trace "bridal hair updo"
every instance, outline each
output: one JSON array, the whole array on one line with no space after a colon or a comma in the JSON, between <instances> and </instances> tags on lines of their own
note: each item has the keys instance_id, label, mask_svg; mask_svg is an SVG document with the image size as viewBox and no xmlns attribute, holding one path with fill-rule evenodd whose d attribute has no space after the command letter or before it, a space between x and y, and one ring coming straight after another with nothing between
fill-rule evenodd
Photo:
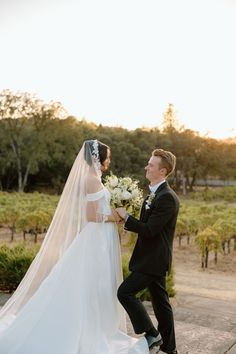
<instances>
[{"instance_id":1,"label":"bridal hair updo","mask_svg":"<svg viewBox=\"0 0 236 354\"><path fill-rule=\"evenodd\" d=\"M167 172L166 176L168 176L174 171L176 164L176 158L174 154L169 151L166 151L162 149L156 149L152 152L152 156L156 156L161 158L160 168L165 168Z\"/></svg>"},{"instance_id":2,"label":"bridal hair updo","mask_svg":"<svg viewBox=\"0 0 236 354\"><path fill-rule=\"evenodd\" d=\"M109 149L110 151L110 147L107 145L97 140L88 140L84 142L86 143L85 144L84 157L89 166L93 165L92 164L92 160L91 157L95 154L96 156L96 152L95 150L97 145L98 151L98 156L100 164L102 165L107 158L108 152Z\"/></svg>"}]
</instances>

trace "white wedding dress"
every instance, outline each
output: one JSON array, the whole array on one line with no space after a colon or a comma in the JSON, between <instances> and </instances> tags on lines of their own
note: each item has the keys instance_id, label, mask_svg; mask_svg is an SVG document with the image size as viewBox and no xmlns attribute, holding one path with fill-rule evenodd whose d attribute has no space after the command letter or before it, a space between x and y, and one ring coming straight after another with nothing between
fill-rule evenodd
<instances>
[{"instance_id":1,"label":"white wedding dress","mask_svg":"<svg viewBox=\"0 0 236 354\"><path fill-rule=\"evenodd\" d=\"M126 334L125 323L125 314L117 299L117 289L122 280L120 248L119 239L116 224L108 222L88 222L77 235L46 277L37 290L16 315L8 315L0 320L0 354L142 354L149 353L147 343L144 337L138 338L132 338ZM87 196L94 200L99 199L101 208L101 201L103 209L110 209L110 197L108 189L104 188L98 192Z\"/></svg>"}]
</instances>

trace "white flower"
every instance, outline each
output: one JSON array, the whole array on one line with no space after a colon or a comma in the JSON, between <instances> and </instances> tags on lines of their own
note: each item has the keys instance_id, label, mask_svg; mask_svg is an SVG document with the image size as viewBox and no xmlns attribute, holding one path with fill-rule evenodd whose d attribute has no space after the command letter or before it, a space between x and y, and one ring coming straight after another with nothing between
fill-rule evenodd
<instances>
[{"instance_id":1,"label":"white flower","mask_svg":"<svg viewBox=\"0 0 236 354\"><path fill-rule=\"evenodd\" d=\"M121 195L121 199L123 200L127 200L131 199L131 195L132 196L130 192L126 191L123 191Z\"/></svg>"},{"instance_id":2,"label":"white flower","mask_svg":"<svg viewBox=\"0 0 236 354\"><path fill-rule=\"evenodd\" d=\"M137 198L139 195L139 191L136 189L132 189L132 193L130 194L132 194L132 198Z\"/></svg>"},{"instance_id":3,"label":"white flower","mask_svg":"<svg viewBox=\"0 0 236 354\"><path fill-rule=\"evenodd\" d=\"M109 182L110 186L113 188L117 186L118 184L118 178L116 176L112 176Z\"/></svg>"},{"instance_id":4,"label":"white flower","mask_svg":"<svg viewBox=\"0 0 236 354\"><path fill-rule=\"evenodd\" d=\"M152 202L155 197L155 193L152 192L148 197L146 201L146 209L149 209Z\"/></svg>"},{"instance_id":5,"label":"white flower","mask_svg":"<svg viewBox=\"0 0 236 354\"><path fill-rule=\"evenodd\" d=\"M104 185L107 187L111 194L111 204L113 208L120 207L125 207L128 212L133 214L137 217L139 214L143 199L143 193L141 189L139 189L137 180L133 180L129 177L122 177L118 178L113 174L110 176L106 176Z\"/></svg>"},{"instance_id":6,"label":"white flower","mask_svg":"<svg viewBox=\"0 0 236 354\"><path fill-rule=\"evenodd\" d=\"M131 183L132 185L132 179L129 177L124 177L123 179L123 183L126 184L130 185Z\"/></svg>"},{"instance_id":7,"label":"white flower","mask_svg":"<svg viewBox=\"0 0 236 354\"><path fill-rule=\"evenodd\" d=\"M115 194L119 195L123 192L122 191L119 187L118 187L114 188L114 190L112 191L112 195L113 193L115 196Z\"/></svg>"}]
</instances>

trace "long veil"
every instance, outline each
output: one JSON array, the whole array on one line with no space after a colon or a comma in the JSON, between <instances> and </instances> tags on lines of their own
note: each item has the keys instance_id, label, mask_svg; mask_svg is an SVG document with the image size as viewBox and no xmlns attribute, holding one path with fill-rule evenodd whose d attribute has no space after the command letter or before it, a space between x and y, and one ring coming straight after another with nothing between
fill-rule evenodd
<instances>
[{"instance_id":1,"label":"long veil","mask_svg":"<svg viewBox=\"0 0 236 354\"><path fill-rule=\"evenodd\" d=\"M104 187L101 182L101 175L97 140L89 140L84 142L82 147L75 160L67 180L62 194L51 223L45 236L44 240L38 253L15 292L3 307L0 312L0 320L4 317L16 316L23 306L29 300L39 287L42 282L48 275L56 263L63 255L75 238L86 225L90 221L96 219L97 222L104 221L103 211L99 210L99 206L93 198L88 199L88 195L92 196L99 192L102 193Z\"/></svg>"}]
</instances>

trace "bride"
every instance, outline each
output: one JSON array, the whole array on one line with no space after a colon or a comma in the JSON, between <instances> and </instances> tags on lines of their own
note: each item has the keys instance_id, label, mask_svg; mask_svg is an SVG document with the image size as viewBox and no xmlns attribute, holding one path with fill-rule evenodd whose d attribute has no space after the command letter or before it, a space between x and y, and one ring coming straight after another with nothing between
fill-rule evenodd
<instances>
[{"instance_id":1,"label":"bride","mask_svg":"<svg viewBox=\"0 0 236 354\"><path fill-rule=\"evenodd\" d=\"M0 354L144 354L150 352L145 338L132 338L126 334L125 315L116 297L117 289L122 280L120 246L116 223L118 216L110 207L110 196L108 190L102 185L101 178L102 172L106 170L110 163L110 148L97 140L87 140L83 145L74 163L66 183L52 221L41 247L38 253L16 291L0 311Z\"/></svg>"}]
</instances>

